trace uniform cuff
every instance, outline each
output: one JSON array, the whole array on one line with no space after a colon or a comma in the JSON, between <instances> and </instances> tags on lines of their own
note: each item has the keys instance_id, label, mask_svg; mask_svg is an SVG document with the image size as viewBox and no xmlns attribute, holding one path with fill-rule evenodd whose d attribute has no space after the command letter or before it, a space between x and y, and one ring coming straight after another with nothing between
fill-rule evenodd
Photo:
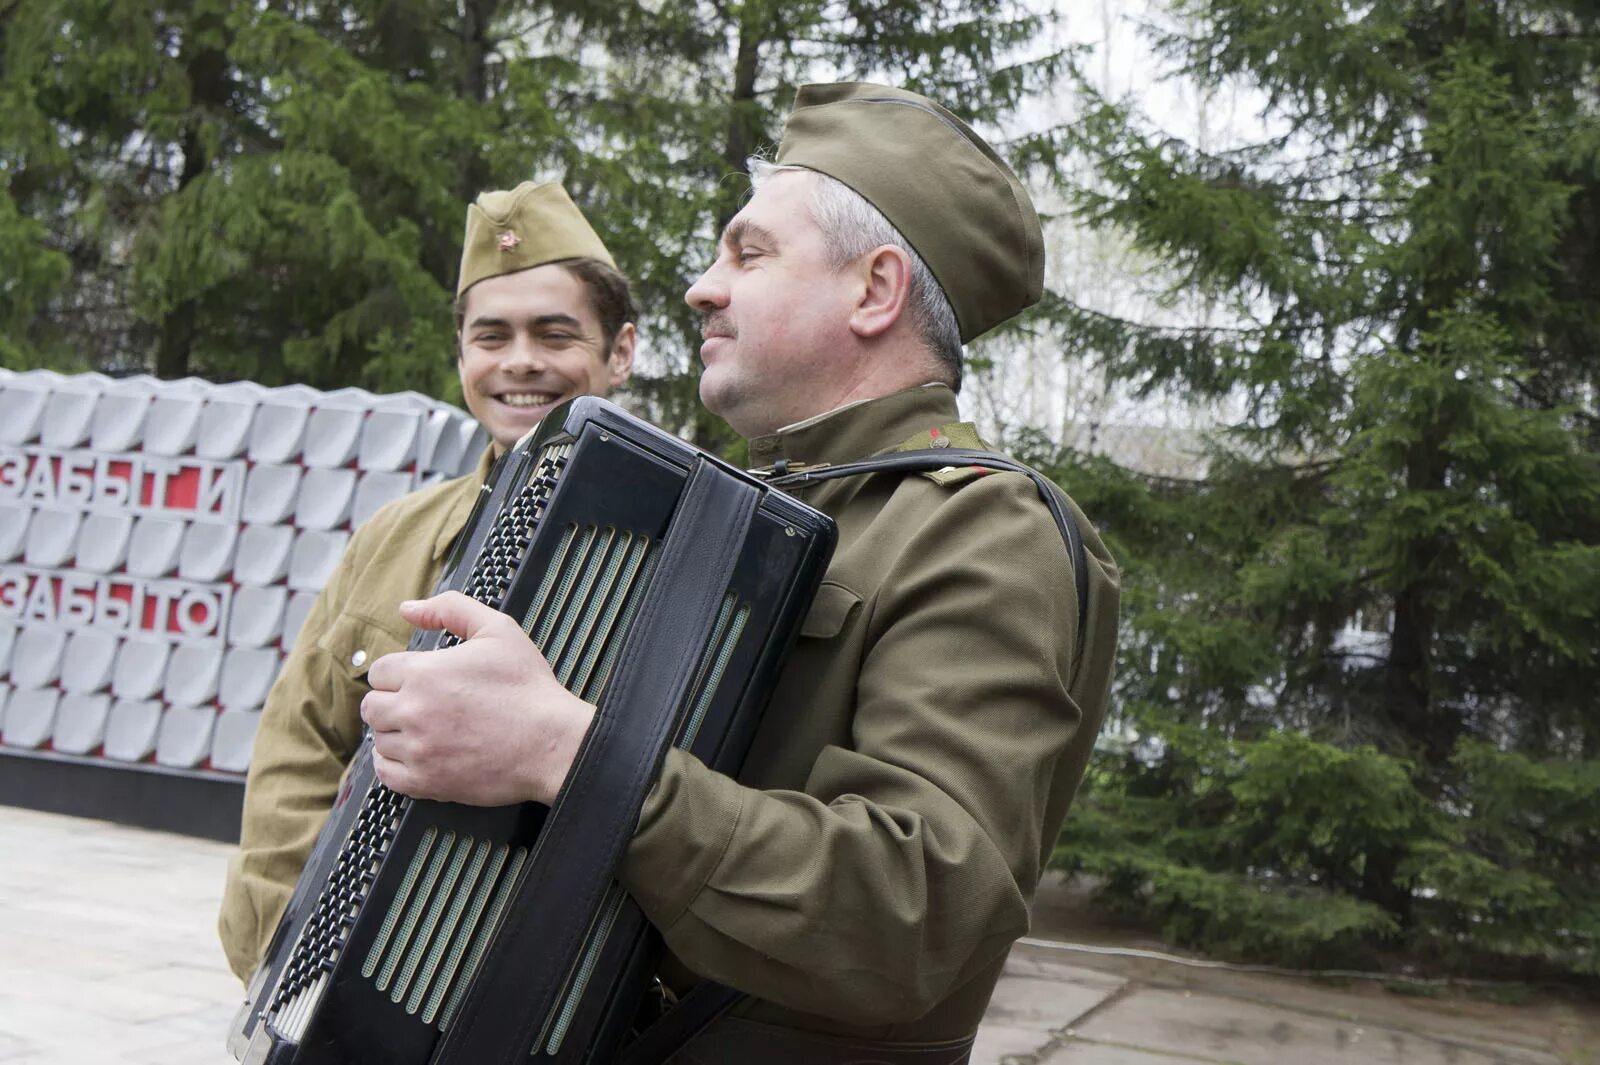
<instances>
[{"instance_id":1,"label":"uniform cuff","mask_svg":"<svg viewBox=\"0 0 1600 1065\"><path fill-rule=\"evenodd\" d=\"M744 789L728 776L714 771L685 751L674 749L668 751L660 773L642 807L638 826L620 866L618 880L657 928L665 931L692 905L719 865L735 833L742 810Z\"/></svg>"}]
</instances>

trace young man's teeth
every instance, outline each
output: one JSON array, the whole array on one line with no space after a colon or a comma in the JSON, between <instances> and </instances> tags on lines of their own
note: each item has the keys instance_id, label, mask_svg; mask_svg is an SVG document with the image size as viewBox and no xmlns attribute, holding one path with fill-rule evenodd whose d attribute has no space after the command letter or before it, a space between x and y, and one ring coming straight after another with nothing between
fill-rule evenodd
<instances>
[{"instance_id":1,"label":"young man's teeth","mask_svg":"<svg viewBox=\"0 0 1600 1065\"><path fill-rule=\"evenodd\" d=\"M503 394L500 399L509 405L523 407L534 407L550 402L554 397L547 394Z\"/></svg>"}]
</instances>

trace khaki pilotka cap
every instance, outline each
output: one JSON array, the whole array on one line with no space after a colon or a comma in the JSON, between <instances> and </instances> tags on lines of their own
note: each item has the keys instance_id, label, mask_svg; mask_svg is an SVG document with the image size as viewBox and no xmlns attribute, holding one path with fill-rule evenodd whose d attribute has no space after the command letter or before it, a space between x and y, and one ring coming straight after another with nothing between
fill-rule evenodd
<instances>
[{"instance_id":1,"label":"khaki pilotka cap","mask_svg":"<svg viewBox=\"0 0 1600 1065\"><path fill-rule=\"evenodd\" d=\"M456 297L481 280L563 260L583 258L597 260L615 269L615 264L601 240L560 184L524 182L512 190L482 192L468 210Z\"/></svg>"},{"instance_id":2,"label":"khaki pilotka cap","mask_svg":"<svg viewBox=\"0 0 1600 1065\"><path fill-rule=\"evenodd\" d=\"M1041 226L1028 194L1006 163L967 125L943 107L916 93L869 83L805 84L799 91L774 163L814 169L846 184L878 209L923 258L953 306L964 344L1037 302L1043 290L1044 254Z\"/></svg>"}]
</instances>

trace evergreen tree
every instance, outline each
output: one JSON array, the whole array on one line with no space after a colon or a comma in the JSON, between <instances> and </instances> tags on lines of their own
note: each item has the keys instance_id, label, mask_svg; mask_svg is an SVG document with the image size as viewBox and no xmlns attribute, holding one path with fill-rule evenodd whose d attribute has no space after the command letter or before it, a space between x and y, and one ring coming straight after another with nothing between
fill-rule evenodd
<instances>
[{"instance_id":1,"label":"evergreen tree","mask_svg":"<svg viewBox=\"0 0 1600 1065\"><path fill-rule=\"evenodd\" d=\"M1591 90L1600 58L1600 9L1579 0L1332 0L1294 7L1251 0L1181 0L1164 51L1205 88L1240 79L1262 89L1281 134L1268 143L1208 154L1151 128L1127 103L1099 99L1073 134L1097 181L1070 191L1086 221L1120 228L1175 269L1177 288L1234 310L1229 328L1155 329L1059 303L1052 318L1141 388L1247 400L1248 416L1219 435L1205 483L1153 482L1077 461L1066 475L1093 514L1108 518L1128 566L1128 624L1120 686L1130 747L1101 762L1099 793L1057 857L1066 868L1099 872L1122 904L1156 908L1178 936L1238 951L1321 959L1399 942L1461 960L1489 953L1561 969L1600 972L1600 714L1593 697L1600 597L1600 411L1594 353L1600 333L1600 119Z\"/></svg>"}]
</instances>

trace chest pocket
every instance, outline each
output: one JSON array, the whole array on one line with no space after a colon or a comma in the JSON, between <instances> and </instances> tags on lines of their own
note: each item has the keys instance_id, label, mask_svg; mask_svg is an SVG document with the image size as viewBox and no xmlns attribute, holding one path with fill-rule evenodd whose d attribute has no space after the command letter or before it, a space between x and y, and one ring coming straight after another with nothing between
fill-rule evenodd
<instances>
[{"instance_id":1,"label":"chest pocket","mask_svg":"<svg viewBox=\"0 0 1600 1065\"><path fill-rule=\"evenodd\" d=\"M800 635L804 637L826 639L838 636L862 601L861 596L843 585L825 581L820 586L800 629Z\"/></svg>"},{"instance_id":2,"label":"chest pocket","mask_svg":"<svg viewBox=\"0 0 1600 1065\"><path fill-rule=\"evenodd\" d=\"M365 617L350 613L342 613L318 640L318 647L328 653L340 675L353 682L364 684L366 675L373 662L387 654L405 649L407 640ZM405 624L396 617L397 626Z\"/></svg>"}]
</instances>

